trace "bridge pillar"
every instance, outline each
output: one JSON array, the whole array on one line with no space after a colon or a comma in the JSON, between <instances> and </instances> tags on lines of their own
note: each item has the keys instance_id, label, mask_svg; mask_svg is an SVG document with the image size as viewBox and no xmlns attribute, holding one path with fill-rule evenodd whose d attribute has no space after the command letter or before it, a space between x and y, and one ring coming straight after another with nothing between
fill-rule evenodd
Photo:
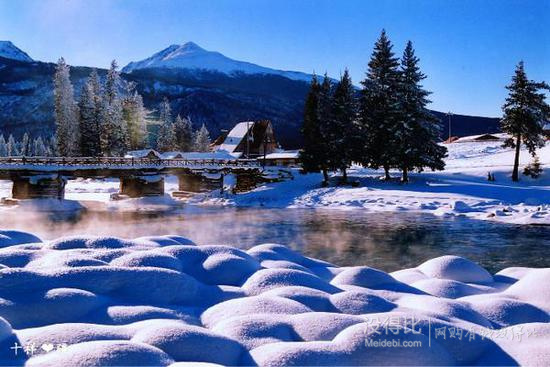
<instances>
[{"instance_id":1,"label":"bridge pillar","mask_svg":"<svg viewBox=\"0 0 550 367\"><path fill-rule=\"evenodd\" d=\"M41 174L43 175L20 176L13 178L12 195L13 199L40 199L45 198L64 199L64 190L67 180L62 176L55 174Z\"/></svg>"},{"instance_id":2,"label":"bridge pillar","mask_svg":"<svg viewBox=\"0 0 550 367\"><path fill-rule=\"evenodd\" d=\"M222 174L208 175L210 174L188 174L178 174L179 188L179 192L188 192L197 193L219 189L223 188L223 178Z\"/></svg>"},{"instance_id":3,"label":"bridge pillar","mask_svg":"<svg viewBox=\"0 0 550 367\"><path fill-rule=\"evenodd\" d=\"M164 195L164 178L159 175L152 175L150 176L137 176L120 178L120 194L133 198L148 196L160 196Z\"/></svg>"}]
</instances>

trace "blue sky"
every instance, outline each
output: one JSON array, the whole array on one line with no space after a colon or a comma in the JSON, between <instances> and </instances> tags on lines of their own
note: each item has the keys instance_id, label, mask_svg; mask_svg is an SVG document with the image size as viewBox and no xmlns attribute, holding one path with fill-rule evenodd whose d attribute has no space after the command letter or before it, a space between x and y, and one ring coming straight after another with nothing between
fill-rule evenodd
<instances>
[{"instance_id":1,"label":"blue sky","mask_svg":"<svg viewBox=\"0 0 550 367\"><path fill-rule=\"evenodd\" d=\"M392 0L339 0L200 0L194 1L170 0L0 0L0 40L10 40L36 60L53 61L63 55L71 64L106 67L114 57L123 66L130 61L142 59L171 44L193 41L209 50L215 50L233 58L276 68L321 73L325 71L336 78L347 66L356 84L362 79L375 41L381 29L385 28L395 45L395 51L400 55L407 40L413 40L423 71L429 76L424 85L433 92L431 107L438 110L486 116L499 116L501 106L506 94L504 87L509 81L517 61L524 59L529 78L550 81L550 0Z\"/></svg>"}]
</instances>

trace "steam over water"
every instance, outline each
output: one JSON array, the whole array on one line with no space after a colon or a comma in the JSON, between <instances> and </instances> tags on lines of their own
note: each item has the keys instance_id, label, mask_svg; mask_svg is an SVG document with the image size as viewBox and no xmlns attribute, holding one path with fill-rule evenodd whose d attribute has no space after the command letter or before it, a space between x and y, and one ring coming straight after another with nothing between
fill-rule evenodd
<instances>
[{"instance_id":1,"label":"steam over water","mask_svg":"<svg viewBox=\"0 0 550 367\"><path fill-rule=\"evenodd\" d=\"M88 211L69 218L49 214L0 212L0 228L18 229L33 233L44 239L52 239L64 236L84 234L133 238L142 236L176 234L190 238L199 244L220 244L248 248L261 243L280 243L299 250L307 256L318 258L340 265L366 265L389 271L415 266L430 258L448 254L463 256L477 262L492 272L511 266L550 267L550 261L547 256L550 249L550 227L504 225L460 218L450 219L418 214L388 213L375 214L358 211L301 210L297 209L233 209L225 208L205 209L188 207L166 214L148 214Z\"/></svg>"}]
</instances>

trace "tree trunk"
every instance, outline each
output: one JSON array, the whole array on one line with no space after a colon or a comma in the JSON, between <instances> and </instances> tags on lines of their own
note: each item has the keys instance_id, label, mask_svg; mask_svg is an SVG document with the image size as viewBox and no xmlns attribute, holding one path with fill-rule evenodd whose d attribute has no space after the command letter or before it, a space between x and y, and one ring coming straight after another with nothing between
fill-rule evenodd
<instances>
[{"instance_id":1,"label":"tree trunk","mask_svg":"<svg viewBox=\"0 0 550 367\"><path fill-rule=\"evenodd\" d=\"M512 179L515 183L519 181L519 161L520 153L521 135L516 136L516 149L515 153L514 166L513 170Z\"/></svg>"},{"instance_id":2,"label":"tree trunk","mask_svg":"<svg viewBox=\"0 0 550 367\"><path fill-rule=\"evenodd\" d=\"M404 183L407 183L408 181L408 169L405 167L403 167L402 172L402 179L400 180Z\"/></svg>"},{"instance_id":3,"label":"tree trunk","mask_svg":"<svg viewBox=\"0 0 550 367\"><path fill-rule=\"evenodd\" d=\"M346 179L348 179L347 174L347 170L348 169L344 168L342 170L342 183L346 184L348 180Z\"/></svg>"},{"instance_id":4,"label":"tree trunk","mask_svg":"<svg viewBox=\"0 0 550 367\"><path fill-rule=\"evenodd\" d=\"M324 184L328 185L329 181L328 170L325 168L323 168L322 171L323 172Z\"/></svg>"},{"instance_id":5,"label":"tree trunk","mask_svg":"<svg viewBox=\"0 0 550 367\"><path fill-rule=\"evenodd\" d=\"M391 178L389 171L389 165L385 164L384 166L385 176L384 180L388 181L392 179Z\"/></svg>"}]
</instances>

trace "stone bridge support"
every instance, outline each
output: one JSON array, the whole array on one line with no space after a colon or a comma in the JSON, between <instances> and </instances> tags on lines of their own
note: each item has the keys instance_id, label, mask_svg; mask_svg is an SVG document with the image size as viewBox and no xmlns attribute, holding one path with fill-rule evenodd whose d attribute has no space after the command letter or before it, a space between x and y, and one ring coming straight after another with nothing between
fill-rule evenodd
<instances>
[{"instance_id":1,"label":"stone bridge support","mask_svg":"<svg viewBox=\"0 0 550 367\"><path fill-rule=\"evenodd\" d=\"M246 192L251 190L258 186L260 183L264 182L262 175L258 171L252 170L243 170L235 172L236 181L233 187L233 192L235 193Z\"/></svg>"},{"instance_id":2,"label":"stone bridge support","mask_svg":"<svg viewBox=\"0 0 550 367\"><path fill-rule=\"evenodd\" d=\"M37 175L33 175L17 176L12 179L13 183L12 190L12 197L15 199L42 199L47 198L60 199L58 200L64 199L64 190L67 180L63 177L57 174L39 174Z\"/></svg>"},{"instance_id":3,"label":"stone bridge support","mask_svg":"<svg viewBox=\"0 0 550 367\"><path fill-rule=\"evenodd\" d=\"M223 188L223 174L194 174L191 173L187 174L178 174L179 186L179 192L186 192L197 193L215 190Z\"/></svg>"},{"instance_id":4,"label":"stone bridge support","mask_svg":"<svg viewBox=\"0 0 550 367\"><path fill-rule=\"evenodd\" d=\"M147 196L160 196L164 195L164 178L160 175L144 175L140 176L124 177L120 178L120 193L131 198L135 198Z\"/></svg>"}]
</instances>

